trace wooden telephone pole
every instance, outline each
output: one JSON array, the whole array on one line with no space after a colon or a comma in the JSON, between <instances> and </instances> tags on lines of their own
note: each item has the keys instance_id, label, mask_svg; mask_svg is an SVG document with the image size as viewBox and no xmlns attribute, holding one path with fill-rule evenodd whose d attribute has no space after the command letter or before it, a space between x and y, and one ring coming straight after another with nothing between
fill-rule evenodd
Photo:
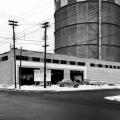
<instances>
[{"instance_id":1,"label":"wooden telephone pole","mask_svg":"<svg viewBox=\"0 0 120 120\"><path fill-rule=\"evenodd\" d=\"M7 21L9 22L9 25L11 25L13 30L13 42L14 56L14 78L15 90L17 88L16 77L16 57L15 44L15 26L19 26L18 25L17 23L19 22L12 20Z\"/></svg>"},{"instance_id":2,"label":"wooden telephone pole","mask_svg":"<svg viewBox=\"0 0 120 120\"><path fill-rule=\"evenodd\" d=\"M45 30L44 35L44 42L45 40L44 47L44 88L46 88L46 49L48 45L46 44L47 42L47 29L49 26L49 22L45 22L45 24L44 22L42 28L46 29Z\"/></svg>"}]
</instances>

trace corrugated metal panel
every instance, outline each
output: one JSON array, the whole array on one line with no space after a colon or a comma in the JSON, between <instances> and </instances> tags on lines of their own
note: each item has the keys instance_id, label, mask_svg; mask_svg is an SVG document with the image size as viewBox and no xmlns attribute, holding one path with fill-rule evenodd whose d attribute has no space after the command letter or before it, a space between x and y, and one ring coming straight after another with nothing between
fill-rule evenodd
<instances>
[{"instance_id":1,"label":"corrugated metal panel","mask_svg":"<svg viewBox=\"0 0 120 120\"><path fill-rule=\"evenodd\" d=\"M98 0L89 0L89 2L86 1L82 2L76 2L76 4L71 4L72 3L76 1L69 0L68 3L72 5L65 6L62 8L56 11L55 16L55 52L58 54L62 54L71 55L79 57L92 58L98 59ZM102 17L102 27L101 25L102 31L102 39L101 37L102 43L101 49L102 53L102 59L105 60L116 61L120 61L120 34L120 14L119 16L120 10L120 6L117 5L111 2L103 1L102 4Z\"/></svg>"},{"instance_id":2,"label":"corrugated metal panel","mask_svg":"<svg viewBox=\"0 0 120 120\"><path fill-rule=\"evenodd\" d=\"M102 52L101 51L102 55L100 56L102 56L102 60L107 60L107 46L106 45L102 45L102 50L101 48Z\"/></svg>"},{"instance_id":3,"label":"corrugated metal panel","mask_svg":"<svg viewBox=\"0 0 120 120\"><path fill-rule=\"evenodd\" d=\"M91 58L98 59L98 45L88 45L88 58Z\"/></svg>"}]
</instances>

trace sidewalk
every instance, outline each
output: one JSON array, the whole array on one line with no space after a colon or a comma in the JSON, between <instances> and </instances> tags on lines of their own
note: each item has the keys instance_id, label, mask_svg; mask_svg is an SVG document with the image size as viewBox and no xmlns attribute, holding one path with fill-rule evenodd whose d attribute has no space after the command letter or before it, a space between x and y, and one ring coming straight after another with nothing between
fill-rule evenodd
<instances>
[{"instance_id":1,"label":"sidewalk","mask_svg":"<svg viewBox=\"0 0 120 120\"><path fill-rule=\"evenodd\" d=\"M112 86L106 85L97 86L93 85L79 85L78 88L70 87L60 87L57 85L47 86L45 89L44 86L37 86L33 85L27 86L21 86L20 90L18 85L16 89L14 89L14 85L8 86L2 86L1 84L0 89L3 90L14 90L18 91L16 90L29 91L54 91L52 92L57 91L76 91L91 90L95 90L110 89L120 89L120 85L116 85Z\"/></svg>"}]
</instances>

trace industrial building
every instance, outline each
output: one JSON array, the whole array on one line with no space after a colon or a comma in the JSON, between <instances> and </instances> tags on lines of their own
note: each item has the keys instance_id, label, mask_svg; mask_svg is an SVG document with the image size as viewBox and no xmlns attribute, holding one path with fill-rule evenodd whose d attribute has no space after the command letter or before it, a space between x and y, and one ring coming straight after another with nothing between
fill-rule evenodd
<instances>
[{"instance_id":1,"label":"industrial building","mask_svg":"<svg viewBox=\"0 0 120 120\"><path fill-rule=\"evenodd\" d=\"M75 81L77 78L81 81L87 80L94 81L111 84L120 84L120 17L119 12L120 14L120 8L119 1L115 0L55 0L55 54L51 53L46 53L46 77L47 83L55 84L63 80L70 80ZM16 48L16 66L14 66L14 50L12 49L8 52L4 53L0 55L0 84L14 84L15 82L18 84L21 83L21 85L30 85L38 83L43 83L44 79L44 53L40 52L26 50L22 50L22 55L20 55L20 50ZM22 62L21 67L21 73L20 70L20 58ZM16 77L15 76L15 67L16 69Z\"/></svg>"},{"instance_id":2,"label":"industrial building","mask_svg":"<svg viewBox=\"0 0 120 120\"><path fill-rule=\"evenodd\" d=\"M99 59L107 61L111 61L120 62L120 1L118 0L55 0L55 29L55 53L58 54L74 56L82 58L88 58Z\"/></svg>"},{"instance_id":3,"label":"industrial building","mask_svg":"<svg viewBox=\"0 0 120 120\"><path fill-rule=\"evenodd\" d=\"M49 53L51 54L47 54L47 60L46 58L47 64L47 81L49 81L53 84L55 84L60 81L64 79L66 80L70 80L74 81L76 78L82 81L83 80L87 79L92 80L96 80L100 82L109 83L120 83L120 63L116 62L101 61L93 59L79 58L70 56L54 54ZM44 60L44 53L42 53L34 51L23 50L21 60L22 60L21 75L21 85L30 85L35 84L36 81L43 82L43 78ZM0 55L0 84L13 84L15 83L14 74L14 56L13 58L14 52L12 48L10 51ZM17 72L16 77L16 81L18 85L20 77L19 79L20 61L20 50L18 49L16 49L16 70Z\"/></svg>"}]
</instances>

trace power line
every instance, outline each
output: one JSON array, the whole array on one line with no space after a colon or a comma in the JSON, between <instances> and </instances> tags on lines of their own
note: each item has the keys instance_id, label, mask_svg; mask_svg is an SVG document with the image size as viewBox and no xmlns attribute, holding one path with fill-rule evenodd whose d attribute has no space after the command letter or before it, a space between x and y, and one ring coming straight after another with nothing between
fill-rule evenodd
<instances>
[{"instance_id":1,"label":"power line","mask_svg":"<svg viewBox=\"0 0 120 120\"><path fill-rule=\"evenodd\" d=\"M32 25L32 26L21 31L20 30L19 35L21 32L24 33L24 31L28 31L30 29L35 27L39 25L39 23L38 23L34 25Z\"/></svg>"},{"instance_id":2,"label":"power line","mask_svg":"<svg viewBox=\"0 0 120 120\"><path fill-rule=\"evenodd\" d=\"M109 10L108 8L107 10ZM105 10L106 12L106 9ZM86 15L86 14L85 13L85 15ZM28 27L28 29L29 29L29 28Z\"/></svg>"},{"instance_id":3,"label":"power line","mask_svg":"<svg viewBox=\"0 0 120 120\"><path fill-rule=\"evenodd\" d=\"M95 11L95 13L92 12L91 13L90 12L84 15L82 15L79 17L79 19L84 17L84 16L86 16L86 15L91 15L97 13L97 11ZM77 13L70 15L69 17L74 16ZM61 21L65 19L68 18L67 16L66 18L62 19L57 22ZM37 25L40 24L39 22L39 23L33 26L31 26L34 27L34 26L37 26ZM102 12L107 10L102 10ZM49 18L49 19L53 19L53 18ZM30 28L27 28L27 30ZM80 13L78 12L78 13ZM107 9L108 10L108 9ZM91 19L92 19L92 18ZM41 23L42 24L42 23ZM53 24L54 24L54 23ZM30 27L31 28L31 27ZM31 33L31 32L30 32Z\"/></svg>"},{"instance_id":4,"label":"power line","mask_svg":"<svg viewBox=\"0 0 120 120\"><path fill-rule=\"evenodd\" d=\"M28 35L27 36L32 34L42 29L39 29L41 28L38 29L33 31L26 34L24 35ZM19 38L23 38L25 36L22 36Z\"/></svg>"},{"instance_id":5,"label":"power line","mask_svg":"<svg viewBox=\"0 0 120 120\"><path fill-rule=\"evenodd\" d=\"M30 27L23 30L22 31L23 34L24 32L23 31L27 31L32 29L30 28L33 28L39 25L41 25L48 20L52 19L51 18L44 21L45 22L38 23ZM38 29L25 34L26 35L28 35L37 31L37 30L41 30L41 28ZM21 34L21 33L18 33L18 35ZM51 23L50 25L52 25ZM23 36L22 35L22 37L23 37Z\"/></svg>"},{"instance_id":6,"label":"power line","mask_svg":"<svg viewBox=\"0 0 120 120\"><path fill-rule=\"evenodd\" d=\"M42 11L43 11L42 9L44 9L44 11L48 10L48 8L50 8L51 5L50 4L46 7L46 4L44 8L40 7L33 8L32 9L28 11L29 13L28 14L30 14L30 15L26 15L26 13L24 12L23 15L21 13L20 16L27 17L30 16L31 18L32 14L34 14L35 15L36 12L39 12L39 13ZM33 13L31 14L31 13ZM37 9L38 8L38 9ZM41 8L42 8L42 9ZM22 18L21 18L22 19ZM23 19L24 19L24 18Z\"/></svg>"},{"instance_id":7,"label":"power line","mask_svg":"<svg viewBox=\"0 0 120 120\"><path fill-rule=\"evenodd\" d=\"M29 55L36 54L38 54L33 52L33 51L30 51L34 53L23 53L23 55ZM97 39L90 39L92 40L88 40L85 42L93 41ZM87 43L81 42L80 41L80 45L83 45ZM13 56L9 57L11 58L15 57ZM50 51L55 49L50 49L52 50L47 50ZM102 38L108 37L108 36L106 36ZM110 35L113 36L115 35ZM118 47L120 47L119 45ZM109 36L109 37L110 37L111 36ZM66 47L66 46L65 45L65 47Z\"/></svg>"},{"instance_id":8,"label":"power line","mask_svg":"<svg viewBox=\"0 0 120 120\"><path fill-rule=\"evenodd\" d=\"M83 18L84 16L86 16L86 15L92 15L98 12L97 11L94 11L94 13L92 12L91 13L90 12L84 15L82 15L79 17L79 19ZM76 13L71 15L56 22L60 22L65 19L69 17L70 18L72 16L76 15ZM51 25L55 23L49 24ZM37 26L38 24L34 25ZM104 10L105 12L106 10ZM52 19L51 17L50 19ZM103 9L102 12L103 12ZM27 29L28 30L29 28ZM32 33L32 32L29 32ZM108 9L107 9L108 10ZM78 12L79 13L79 12ZM94 16L93 17L94 17ZM91 19L92 19L92 18ZM108 18L107 18L108 19ZM49 20L49 19L48 20ZM90 20L90 19L89 19ZM39 24L40 24L40 23ZM42 23L41 23L42 24ZM29 33L28 34L29 34Z\"/></svg>"},{"instance_id":9,"label":"power line","mask_svg":"<svg viewBox=\"0 0 120 120\"><path fill-rule=\"evenodd\" d=\"M108 10L108 9L107 8L107 10ZM108 16L108 18L109 18L109 17ZM32 32L31 31L31 33L32 33ZM30 33L29 32L29 34L30 34Z\"/></svg>"}]
</instances>

